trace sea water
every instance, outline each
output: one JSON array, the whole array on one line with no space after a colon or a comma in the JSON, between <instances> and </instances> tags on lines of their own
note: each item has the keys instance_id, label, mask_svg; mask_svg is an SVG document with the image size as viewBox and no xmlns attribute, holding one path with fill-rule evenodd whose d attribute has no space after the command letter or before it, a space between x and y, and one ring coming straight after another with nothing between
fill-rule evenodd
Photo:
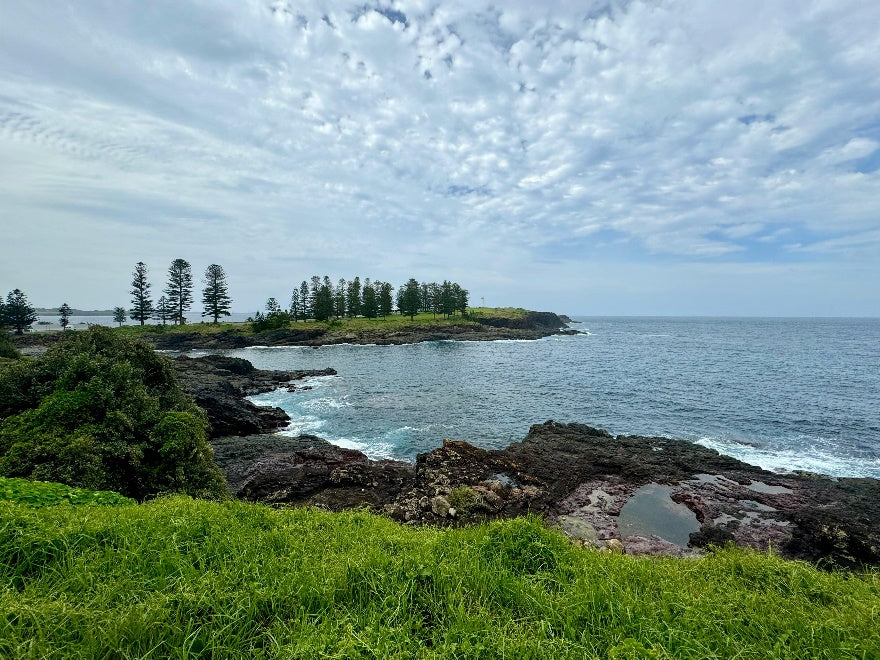
<instances>
[{"instance_id":1,"label":"sea water","mask_svg":"<svg viewBox=\"0 0 880 660\"><path fill-rule=\"evenodd\" d=\"M259 404L281 406L292 418L287 434L313 433L341 446L359 449L374 458L414 459L417 454L438 447L444 438L464 440L485 448L501 448L524 437L530 425L548 420L585 423L617 433L681 437L770 470L806 470L833 475L880 477L880 319L628 318L575 318L578 335L549 337L538 341L460 342L447 341L395 346L256 347L224 353L245 358L264 369L336 369L339 375L309 379L295 392L280 390L252 398Z\"/></svg>"}]
</instances>

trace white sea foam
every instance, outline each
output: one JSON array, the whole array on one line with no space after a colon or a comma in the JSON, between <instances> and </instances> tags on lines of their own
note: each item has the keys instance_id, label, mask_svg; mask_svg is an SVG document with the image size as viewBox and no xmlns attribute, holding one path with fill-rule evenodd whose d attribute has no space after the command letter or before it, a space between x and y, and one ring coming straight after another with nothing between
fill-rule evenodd
<instances>
[{"instance_id":1,"label":"white sea foam","mask_svg":"<svg viewBox=\"0 0 880 660\"><path fill-rule=\"evenodd\" d=\"M798 443L798 450L788 449L772 450L743 443L736 440L702 437L696 443L745 462L769 470L779 472L789 472L801 470L834 476L849 476L857 474L880 479L880 458L868 458L846 455L839 450L834 450L834 444L826 439L816 438Z\"/></svg>"},{"instance_id":2,"label":"white sea foam","mask_svg":"<svg viewBox=\"0 0 880 660\"><path fill-rule=\"evenodd\" d=\"M286 428L278 432L281 435L295 437L304 434L316 434L325 426L325 421L315 416L303 415L299 415L295 417L292 417L290 422Z\"/></svg>"},{"instance_id":3,"label":"white sea foam","mask_svg":"<svg viewBox=\"0 0 880 660\"><path fill-rule=\"evenodd\" d=\"M332 444L344 448L357 450L362 452L369 458L376 460L389 459L394 457L394 448L391 444L379 441L374 441L339 437L328 439Z\"/></svg>"}]
</instances>

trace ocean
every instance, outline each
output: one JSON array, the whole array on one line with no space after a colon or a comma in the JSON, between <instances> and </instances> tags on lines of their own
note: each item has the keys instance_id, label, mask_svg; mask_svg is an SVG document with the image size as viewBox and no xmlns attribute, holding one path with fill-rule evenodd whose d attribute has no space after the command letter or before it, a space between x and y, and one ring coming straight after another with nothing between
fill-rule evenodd
<instances>
[{"instance_id":1,"label":"ocean","mask_svg":"<svg viewBox=\"0 0 880 660\"><path fill-rule=\"evenodd\" d=\"M253 397L255 403L282 407L293 419L285 434L313 433L341 446L359 449L371 457L409 460L440 445L444 438L467 441L484 448L501 448L524 437L530 425L544 421L579 422L606 429L615 434L642 434L684 438L755 465L778 471L805 470L837 476L880 476L880 319L688 318L575 318L575 336L554 336L536 341L463 342L446 341L396 346L255 347L223 353L248 359L263 369L336 369L339 375L308 379L294 393L281 390Z\"/></svg>"}]
</instances>

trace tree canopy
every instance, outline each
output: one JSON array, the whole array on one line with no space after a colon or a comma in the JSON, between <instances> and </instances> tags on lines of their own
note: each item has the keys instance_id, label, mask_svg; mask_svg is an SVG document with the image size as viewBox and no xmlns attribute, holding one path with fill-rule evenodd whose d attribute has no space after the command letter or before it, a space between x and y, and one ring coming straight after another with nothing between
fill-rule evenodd
<instances>
[{"instance_id":1,"label":"tree canopy","mask_svg":"<svg viewBox=\"0 0 880 660\"><path fill-rule=\"evenodd\" d=\"M0 475L59 482L78 487L113 490L138 499L164 492L181 492L200 497L221 497L225 495L224 476L215 463L207 438L207 421L203 411L178 388L170 361L142 341L118 335L108 328L95 327L73 334L35 360L15 362L0 371Z\"/></svg>"}]
</instances>

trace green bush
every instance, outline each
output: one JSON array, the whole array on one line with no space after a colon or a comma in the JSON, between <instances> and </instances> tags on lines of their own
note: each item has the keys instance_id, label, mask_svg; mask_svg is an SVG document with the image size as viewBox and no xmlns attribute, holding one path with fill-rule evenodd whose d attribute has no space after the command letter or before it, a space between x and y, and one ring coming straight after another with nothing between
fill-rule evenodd
<instances>
[{"instance_id":1,"label":"green bush","mask_svg":"<svg viewBox=\"0 0 880 660\"><path fill-rule=\"evenodd\" d=\"M6 330L0 327L0 358L14 359L18 359L20 355L13 345Z\"/></svg>"},{"instance_id":2,"label":"green bush","mask_svg":"<svg viewBox=\"0 0 880 660\"><path fill-rule=\"evenodd\" d=\"M164 492L181 492L200 497L222 497L226 494L223 474L214 463L207 437L207 422L204 413L178 387L169 360L139 340L118 335L107 328L94 327L71 337L35 360L12 364L0 374L0 475L59 482L76 487L116 491L137 499Z\"/></svg>"}]
</instances>

